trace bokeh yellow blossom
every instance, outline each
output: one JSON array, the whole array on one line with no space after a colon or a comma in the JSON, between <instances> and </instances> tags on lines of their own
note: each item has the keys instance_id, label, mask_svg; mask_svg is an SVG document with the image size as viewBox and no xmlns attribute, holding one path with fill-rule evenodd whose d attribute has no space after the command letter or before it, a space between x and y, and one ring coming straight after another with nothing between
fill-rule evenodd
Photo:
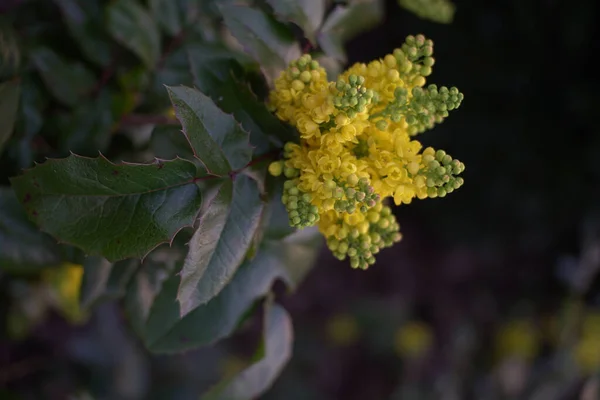
<instances>
[{"instance_id":1,"label":"bokeh yellow blossom","mask_svg":"<svg viewBox=\"0 0 600 400\"><path fill-rule=\"evenodd\" d=\"M293 125L299 133L299 143L286 143L282 160L270 164L269 171L274 176L284 175L286 179L282 200L288 210L290 225L299 229L317 224L335 256L341 259L349 257L351 267L365 269L375 262L375 254L401 239L399 225L389 207L384 205L385 198L392 198L396 205L411 203L415 199L443 197L462 186L464 164L442 151L424 147L413 137L440 122L462 103L463 96L457 89L425 84L434 64L432 41L419 35L408 37L402 47L380 59L367 64L357 63L339 76L336 82L328 82L324 69L308 54L289 64L276 80L269 97L269 107L280 119Z\"/></svg>"},{"instance_id":2,"label":"bokeh yellow blossom","mask_svg":"<svg viewBox=\"0 0 600 400\"><path fill-rule=\"evenodd\" d=\"M496 333L496 351L497 357L501 359L515 357L526 360L531 360L536 357L541 346L541 339L538 331L531 320L525 319L516 319L503 324Z\"/></svg>"},{"instance_id":3,"label":"bokeh yellow blossom","mask_svg":"<svg viewBox=\"0 0 600 400\"><path fill-rule=\"evenodd\" d=\"M402 357L413 358L421 358L429 351L433 343L434 336L430 326L420 321L408 321L397 330L394 340L394 348L396 353Z\"/></svg>"}]
</instances>

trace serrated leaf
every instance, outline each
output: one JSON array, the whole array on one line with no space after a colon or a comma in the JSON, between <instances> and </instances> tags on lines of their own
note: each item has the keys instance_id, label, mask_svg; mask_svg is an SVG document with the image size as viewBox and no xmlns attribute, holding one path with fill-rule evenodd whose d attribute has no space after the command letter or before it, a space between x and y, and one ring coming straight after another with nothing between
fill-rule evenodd
<instances>
[{"instance_id":1,"label":"serrated leaf","mask_svg":"<svg viewBox=\"0 0 600 400\"><path fill-rule=\"evenodd\" d=\"M178 87L167 87L177 117L182 125L184 133L188 139L196 157L202 162L210 173L219 176L225 176L235 170L243 168L251 160L252 150L248 143L249 135L232 116L219 109L211 99L196 89L180 86Z\"/></svg>"},{"instance_id":2,"label":"serrated leaf","mask_svg":"<svg viewBox=\"0 0 600 400\"><path fill-rule=\"evenodd\" d=\"M47 235L39 231L28 219L12 190L7 187L0 187L0 270L19 273L33 271L46 267L57 266L61 262L59 245Z\"/></svg>"},{"instance_id":3,"label":"serrated leaf","mask_svg":"<svg viewBox=\"0 0 600 400\"><path fill-rule=\"evenodd\" d=\"M251 55L261 66L267 77L273 79L277 73L285 68L289 62L299 57L301 53L299 45L294 39L290 31L285 26L257 8L241 5L225 4L220 6L220 11L223 16L225 24L247 53Z\"/></svg>"},{"instance_id":4,"label":"serrated leaf","mask_svg":"<svg viewBox=\"0 0 600 400\"><path fill-rule=\"evenodd\" d=\"M291 319L285 309L277 304L266 304L263 326L263 342L257 351L256 357L257 361L237 375L232 378L222 381L201 397L201 400L249 400L257 398L270 388L291 357L293 345L293 329Z\"/></svg>"},{"instance_id":5,"label":"serrated leaf","mask_svg":"<svg viewBox=\"0 0 600 400\"><path fill-rule=\"evenodd\" d=\"M189 50L189 61L195 85L204 93L211 97L218 107L228 113L232 113L245 129L250 132L250 141L259 153L267 151L272 143L280 147L286 142L296 140L293 132L287 124L281 123L266 107L264 101L259 101L248 85L241 82L234 76L234 70L240 67L231 57L226 58L224 53L222 58L214 54L207 55L204 51Z\"/></svg>"},{"instance_id":6,"label":"serrated leaf","mask_svg":"<svg viewBox=\"0 0 600 400\"><path fill-rule=\"evenodd\" d=\"M178 231L193 224L201 203L201 197L196 182L196 166L189 161L178 159L168 161L160 160L152 164L113 164L104 157L88 158L72 155L64 159L53 159L26 171L21 176L11 179L12 185L28 215L40 228L60 240L82 248L88 255L100 255L111 261L132 257L143 257L159 244L171 241Z\"/></svg>"},{"instance_id":7,"label":"serrated leaf","mask_svg":"<svg viewBox=\"0 0 600 400\"><path fill-rule=\"evenodd\" d=\"M110 3L107 8L108 18L108 29L110 33L115 39L134 53L143 61L147 68L154 69L159 58L161 50L160 36L158 28L154 20L146 9L133 0L117 0Z\"/></svg>"},{"instance_id":8,"label":"serrated leaf","mask_svg":"<svg viewBox=\"0 0 600 400\"><path fill-rule=\"evenodd\" d=\"M302 29L307 39L316 45L315 34L323 21L326 5L324 0L267 0L273 9L275 13L279 18L296 24Z\"/></svg>"},{"instance_id":9,"label":"serrated leaf","mask_svg":"<svg viewBox=\"0 0 600 400\"><path fill-rule=\"evenodd\" d=\"M0 156L6 142L11 135L13 131L17 114L20 95L20 83L18 80L16 80L0 83Z\"/></svg>"},{"instance_id":10,"label":"serrated leaf","mask_svg":"<svg viewBox=\"0 0 600 400\"><path fill-rule=\"evenodd\" d=\"M80 303L82 308L89 308L95 304L103 300L120 298L125 295L127 286L136 270L139 265L138 261L133 259L112 263L101 257L88 257L83 264L83 275L80 296Z\"/></svg>"},{"instance_id":11,"label":"serrated leaf","mask_svg":"<svg viewBox=\"0 0 600 400\"><path fill-rule=\"evenodd\" d=\"M181 319L179 315L179 307L176 300L178 277L174 276L165 281L161 292L154 300L143 336L146 345L151 351L159 353L171 353L180 352L211 344L232 334L247 311L257 300L267 295L276 280L281 279L292 289L296 287L312 266L318 253L321 236L316 230L306 229L301 232L288 236L284 241L265 241L254 259L245 261L235 274L233 278L218 295L205 304L196 308Z\"/></svg>"},{"instance_id":12,"label":"serrated leaf","mask_svg":"<svg viewBox=\"0 0 600 400\"><path fill-rule=\"evenodd\" d=\"M110 38L104 29L104 22L99 4L93 1L85 0L54 0L60 10L71 36L75 41L86 58L100 66L106 66L110 63L111 57L111 47Z\"/></svg>"},{"instance_id":13,"label":"serrated leaf","mask_svg":"<svg viewBox=\"0 0 600 400\"><path fill-rule=\"evenodd\" d=\"M181 133L181 129L179 126L169 125L157 125L154 129L150 141L150 147L152 154L158 158L165 159L181 158L186 159L193 159L193 155L189 143Z\"/></svg>"},{"instance_id":14,"label":"serrated leaf","mask_svg":"<svg viewBox=\"0 0 600 400\"><path fill-rule=\"evenodd\" d=\"M149 3L150 10L154 18L165 31L167 33L173 36L177 35L182 29L182 18L178 3L176 0L150 0Z\"/></svg>"},{"instance_id":15,"label":"serrated leaf","mask_svg":"<svg viewBox=\"0 0 600 400\"><path fill-rule=\"evenodd\" d=\"M383 17L383 4L381 0L357 0L346 6L338 5L328 16L317 37L317 41L326 54L339 60L345 63L347 59L343 44L358 34L376 26Z\"/></svg>"},{"instance_id":16,"label":"serrated leaf","mask_svg":"<svg viewBox=\"0 0 600 400\"><path fill-rule=\"evenodd\" d=\"M200 226L190 241L189 248L181 273L181 281L178 292L178 298L181 316L184 316L197 307L206 303L220 292L230 280L241 263L251 243L258 226L264 205L257 184L250 178L244 175L238 175L232 185L230 180L223 183L207 209L201 217Z\"/></svg>"},{"instance_id":17,"label":"serrated leaf","mask_svg":"<svg viewBox=\"0 0 600 400\"><path fill-rule=\"evenodd\" d=\"M45 85L50 92L58 101L67 106L74 106L80 103L82 97L90 93L96 82L92 73L79 63L71 63L66 61L61 58L53 51L47 48L41 47L31 51L30 56Z\"/></svg>"}]
</instances>

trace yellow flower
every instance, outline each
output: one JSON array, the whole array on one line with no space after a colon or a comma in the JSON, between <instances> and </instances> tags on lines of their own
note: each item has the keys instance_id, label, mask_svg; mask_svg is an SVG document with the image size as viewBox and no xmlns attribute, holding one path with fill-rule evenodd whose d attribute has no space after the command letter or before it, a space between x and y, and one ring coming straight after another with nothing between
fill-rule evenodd
<instances>
[{"instance_id":1,"label":"yellow flower","mask_svg":"<svg viewBox=\"0 0 600 400\"><path fill-rule=\"evenodd\" d=\"M449 111L459 107L462 97L458 89L424 85L434 63L432 42L421 35L407 37L402 47L380 59L354 64L334 82L328 82L324 69L308 55L303 55L279 75L269 96L269 107L278 118L293 125L299 132L300 144L287 143L285 147L283 164L272 163L269 170L272 175L286 175L287 193L282 199L286 205L292 226L303 227L317 223L334 255L341 259L348 257L354 268L365 268L374 262L376 253L400 240L399 226L389 207L382 204L390 196L397 205L410 203L414 199L442 197L461 186L464 181L458 176L464 169L464 165L440 150L426 149L413 136L442 121Z\"/></svg>"}]
</instances>

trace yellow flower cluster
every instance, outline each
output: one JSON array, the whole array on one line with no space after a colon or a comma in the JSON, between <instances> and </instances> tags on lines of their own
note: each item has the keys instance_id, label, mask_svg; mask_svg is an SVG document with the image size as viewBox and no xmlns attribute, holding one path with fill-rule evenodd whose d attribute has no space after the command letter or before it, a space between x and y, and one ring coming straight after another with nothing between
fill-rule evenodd
<instances>
[{"instance_id":1,"label":"yellow flower cluster","mask_svg":"<svg viewBox=\"0 0 600 400\"><path fill-rule=\"evenodd\" d=\"M271 164L268 171L275 176L284 174L287 179L282 200L288 210L291 225L300 228L317 224L327 240L328 246L339 259L349 257L353 268L366 268L375 261L374 254L400 240L399 226L389 207L382 205L385 198L392 197L396 205L408 204L415 198L442 197L461 186L464 181L458 176L464 169L464 165L441 150L425 149L413 136L433 127L460 105L463 95L455 88L424 86L434 64L432 42L421 35L408 37L402 47L380 59L367 64L357 63L341 74L336 82L329 82L324 69L308 55L303 55L280 74L270 95L269 105L278 118L296 127L300 137L299 143L287 143L284 148L284 159Z\"/></svg>"}]
</instances>

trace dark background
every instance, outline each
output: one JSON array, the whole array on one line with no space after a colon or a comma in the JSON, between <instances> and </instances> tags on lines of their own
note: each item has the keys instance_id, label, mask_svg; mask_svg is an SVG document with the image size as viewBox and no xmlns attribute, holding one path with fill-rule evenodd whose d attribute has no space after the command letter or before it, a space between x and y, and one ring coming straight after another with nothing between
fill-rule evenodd
<instances>
[{"instance_id":1,"label":"dark background","mask_svg":"<svg viewBox=\"0 0 600 400\"><path fill-rule=\"evenodd\" d=\"M296 335L294 358L265 400L338 399L350 400L411 399L585 399L580 394L589 382L587 371L563 379L562 371L571 364L556 362L556 355L570 349L545 337L548 319L567 324L560 311L572 304L593 312L600 304L600 283L595 270L600 267L600 180L600 138L596 121L600 104L595 55L599 49L598 4L596 0L455 0L457 10L453 23L446 25L422 20L388 0L382 25L352 40L347 46L350 62L366 62L391 52L409 34L422 33L434 40L436 64L429 82L457 87L466 95L463 104L444 123L419 138L425 146L440 147L466 164L464 187L443 199L428 199L395 209L405 239L381 253L369 271L357 271L323 251L317 265L294 295L284 296L283 303L292 314ZM149 358L125 329L114 304L104 304L86 327L72 328L56 315L36 330L34 338L10 350L15 354L27 354L26 361L0 388L7 387L14 393L28 393L31 386L45 386L49 393L64 393L75 387L113 385L134 388L149 387L151 399L190 399L220 371L220 349L205 349L182 356ZM536 356L510 365L526 383L510 397L511 380L501 371L506 360L494 350L499 330L511 319L526 320L536 328ZM428 349L412 360L394 346L395 337L411 321L419 321L430 333L432 340ZM242 335L228 342L243 353L248 339ZM557 383L547 396L533 397L542 386Z\"/></svg>"},{"instance_id":2,"label":"dark background","mask_svg":"<svg viewBox=\"0 0 600 400\"><path fill-rule=\"evenodd\" d=\"M463 104L443 124L419 137L423 144L442 148L465 163L465 186L443 199L428 199L395 208L404 238L399 244L379 254L377 264L367 272L351 270L326 253L289 304L297 329L309 331L337 313L369 314L382 313L381 319L405 318L426 321L436 334L435 346L427 361L414 372L416 382L432 384L457 366L447 350L454 335L467 327L477 335L473 358L467 359L477 371L464 374L465 385L458 398L484 398L478 387L494 369L490 346L495 328L509 318L526 316L538 327L547 316L556 314L566 299L581 298L593 309L598 306L597 258L584 265L569 264L566 257L592 253L598 245L599 220L598 216L600 135L597 120L600 104L595 56L599 49L598 5L596 1L513 0L483 1L456 0L455 22L445 25L425 21L401 8L394 0L387 2L384 24L349 42L348 49L351 62L364 62L384 55L400 45L408 34L422 33L434 40L436 64L428 82L457 87L466 95ZM352 399L387 399L401 380L393 353L383 357L374 353L365 339L342 351L332 347L321 353L315 369L309 356L303 365L298 354L292 364L308 372L305 379L318 387L323 398ZM552 398L578 398L579 385L562 387ZM389 329L362 319L363 337L376 335L369 330ZM326 339L315 339L310 331L305 341L316 346L327 346ZM590 288L573 287L573 281L580 277ZM541 356L541 369L546 368L549 361ZM545 348L547 355L558 350ZM431 398L444 398L440 393Z\"/></svg>"}]
</instances>

